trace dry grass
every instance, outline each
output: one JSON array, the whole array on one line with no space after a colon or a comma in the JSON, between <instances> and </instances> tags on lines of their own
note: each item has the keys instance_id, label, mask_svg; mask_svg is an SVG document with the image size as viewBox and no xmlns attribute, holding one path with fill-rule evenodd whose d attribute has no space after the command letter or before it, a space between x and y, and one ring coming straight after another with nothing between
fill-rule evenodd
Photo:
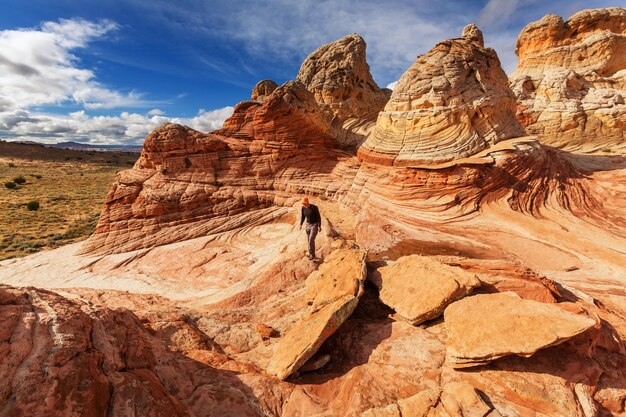
<instances>
[{"instance_id":1,"label":"dry grass","mask_svg":"<svg viewBox=\"0 0 626 417\"><path fill-rule=\"evenodd\" d=\"M0 143L0 260L21 256L56 247L83 239L89 236L95 228L105 196L119 170L130 168L139 154L77 151L42 148L37 153L37 146ZM23 184L18 184L16 189L6 188L4 183L18 177L22 177L27 181ZM28 210L27 204L33 201L39 202L39 210ZM20 158L20 154L27 158Z\"/></svg>"}]
</instances>

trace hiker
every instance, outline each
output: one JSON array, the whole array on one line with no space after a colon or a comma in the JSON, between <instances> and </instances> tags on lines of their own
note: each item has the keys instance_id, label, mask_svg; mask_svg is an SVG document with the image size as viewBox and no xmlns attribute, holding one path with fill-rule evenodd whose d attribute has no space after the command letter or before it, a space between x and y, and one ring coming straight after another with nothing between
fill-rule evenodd
<instances>
[{"instance_id":1,"label":"hiker","mask_svg":"<svg viewBox=\"0 0 626 417\"><path fill-rule=\"evenodd\" d=\"M308 197L303 197L302 203L300 229L301 231L305 218L307 219L306 232L309 248L309 253L308 258L312 260L315 258L315 239L319 231L321 231L321 218L319 210L317 206L309 203Z\"/></svg>"}]
</instances>

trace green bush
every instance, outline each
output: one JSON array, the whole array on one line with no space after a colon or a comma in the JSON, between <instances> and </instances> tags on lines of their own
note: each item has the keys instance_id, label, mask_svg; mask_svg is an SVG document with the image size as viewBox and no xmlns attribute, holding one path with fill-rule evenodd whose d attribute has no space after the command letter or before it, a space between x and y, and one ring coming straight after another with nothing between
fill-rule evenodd
<instances>
[{"instance_id":1,"label":"green bush","mask_svg":"<svg viewBox=\"0 0 626 417\"><path fill-rule=\"evenodd\" d=\"M26 183L26 179L22 176L12 179L14 180L12 181L17 184L22 184Z\"/></svg>"},{"instance_id":2,"label":"green bush","mask_svg":"<svg viewBox=\"0 0 626 417\"><path fill-rule=\"evenodd\" d=\"M5 187L9 189L16 189L17 187L16 183L12 181L9 181L5 182Z\"/></svg>"},{"instance_id":3,"label":"green bush","mask_svg":"<svg viewBox=\"0 0 626 417\"><path fill-rule=\"evenodd\" d=\"M40 207L40 205L38 201L31 201L27 203L26 206L29 211L37 211Z\"/></svg>"}]
</instances>

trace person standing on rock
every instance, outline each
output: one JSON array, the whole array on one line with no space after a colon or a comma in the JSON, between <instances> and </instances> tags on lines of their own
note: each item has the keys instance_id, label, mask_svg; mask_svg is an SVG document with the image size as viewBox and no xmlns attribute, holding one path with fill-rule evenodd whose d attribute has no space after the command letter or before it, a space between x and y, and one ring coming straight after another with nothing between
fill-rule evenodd
<instances>
[{"instance_id":1,"label":"person standing on rock","mask_svg":"<svg viewBox=\"0 0 626 417\"><path fill-rule=\"evenodd\" d=\"M308 256L311 260L315 258L315 240L318 233L321 229L321 216L318 208L315 204L310 204L308 197L303 197L302 203L300 229L302 229L302 225L306 218L307 224L305 228L309 247L309 254Z\"/></svg>"}]
</instances>

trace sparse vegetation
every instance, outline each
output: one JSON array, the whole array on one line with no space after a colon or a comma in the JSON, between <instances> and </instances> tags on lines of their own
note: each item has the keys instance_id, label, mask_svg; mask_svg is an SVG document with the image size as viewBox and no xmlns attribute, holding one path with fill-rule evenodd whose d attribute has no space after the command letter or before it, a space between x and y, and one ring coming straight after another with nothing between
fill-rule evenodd
<instances>
[{"instance_id":1,"label":"sparse vegetation","mask_svg":"<svg viewBox=\"0 0 626 417\"><path fill-rule=\"evenodd\" d=\"M19 184L21 185L26 183L26 179L22 176L20 176L15 178L14 177L13 181L15 184Z\"/></svg>"},{"instance_id":2,"label":"sparse vegetation","mask_svg":"<svg viewBox=\"0 0 626 417\"><path fill-rule=\"evenodd\" d=\"M168 171L167 168L162 168L161 171L162 174L167 174Z\"/></svg>"},{"instance_id":3,"label":"sparse vegetation","mask_svg":"<svg viewBox=\"0 0 626 417\"><path fill-rule=\"evenodd\" d=\"M15 182L11 181L7 181L6 183L5 181L5 187L9 189L15 189L17 188L17 184Z\"/></svg>"},{"instance_id":4,"label":"sparse vegetation","mask_svg":"<svg viewBox=\"0 0 626 417\"><path fill-rule=\"evenodd\" d=\"M0 192L0 260L22 256L40 251L54 248L86 238L92 233L98 220L104 199L118 171L129 168L140 155L123 151L114 164L105 162L113 158L108 152L96 152L92 155L83 151L65 150L28 145L0 143L0 180L5 183L5 187L18 192ZM21 187L11 179L20 177L29 180ZM36 210L33 203L39 204ZM7 185L10 181L14 186ZM82 157L82 162L76 159Z\"/></svg>"},{"instance_id":5,"label":"sparse vegetation","mask_svg":"<svg viewBox=\"0 0 626 417\"><path fill-rule=\"evenodd\" d=\"M37 201L29 201L26 205L27 209L30 211L35 211L39 210L40 206L39 202Z\"/></svg>"},{"instance_id":6,"label":"sparse vegetation","mask_svg":"<svg viewBox=\"0 0 626 417\"><path fill-rule=\"evenodd\" d=\"M601 150L603 151L601 152L608 153L612 153L612 149L610 148L605 148Z\"/></svg>"}]
</instances>

